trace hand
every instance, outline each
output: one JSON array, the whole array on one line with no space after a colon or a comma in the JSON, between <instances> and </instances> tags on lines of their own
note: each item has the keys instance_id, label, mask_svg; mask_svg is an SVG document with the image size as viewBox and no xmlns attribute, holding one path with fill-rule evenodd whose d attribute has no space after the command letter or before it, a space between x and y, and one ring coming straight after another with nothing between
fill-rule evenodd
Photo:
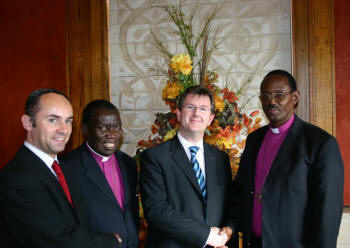
<instances>
[{"instance_id":1,"label":"hand","mask_svg":"<svg viewBox=\"0 0 350 248\"><path fill-rule=\"evenodd\" d=\"M226 242L231 239L233 231L232 230L230 227L227 226L225 227L220 228L219 235L225 235L227 236L227 240ZM217 248L227 248L227 246L222 246L220 247L214 247Z\"/></svg>"},{"instance_id":2,"label":"hand","mask_svg":"<svg viewBox=\"0 0 350 248\"><path fill-rule=\"evenodd\" d=\"M233 231L230 227L226 226L221 228L220 227L219 235L221 235L226 234L228 238L228 240L230 240L232 236Z\"/></svg>"},{"instance_id":3,"label":"hand","mask_svg":"<svg viewBox=\"0 0 350 248\"><path fill-rule=\"evenodd\" d=\"M113 233L113 234L120 244L121 242L122 244L122 240L119 234L117 233Z\"/></svg>"},{"instance_id":4,"label":"hand","mask_svg":"<svg viewBox=\"0 0 350 248\"><path fill-rule=\"evenodd\" d=\"M222 234L220 234L221 230L217 227L211 227L209 236L207 242L208 245L215 247L226 247L225 245L228 240L229 239L227 234L226 231L230 231L225 229L223 230L222 230ZM231 231L231 236L232 234L232 229Z\"/></svg>"}]
</instances>

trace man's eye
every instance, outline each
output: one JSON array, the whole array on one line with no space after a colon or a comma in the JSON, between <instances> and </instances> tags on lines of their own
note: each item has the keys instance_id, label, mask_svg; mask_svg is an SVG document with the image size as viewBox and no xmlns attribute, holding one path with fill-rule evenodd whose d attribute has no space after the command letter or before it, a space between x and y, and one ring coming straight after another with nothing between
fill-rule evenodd
<instances>
[{"instance_id":1,"label":"man's eye","mask_svg":"<svg viewBox=\"0 0 350 248\"><path fill-rule=\"evenodd\" d=\"M68 124L72 124L73 120L71 119L67 119L69 120L66 120L67 125Z\"/></svg>"},{"instance_id":2,"label":"man's eye","mask_svg":"<svg viewBox=\"0 0 350 248\"><path fill-rule=\"evenodd\" d=\"M56 123L57 122L56 119L50 118L49 121L51 123Z\"/></svg>"},{"instance_id":3,"label":"man's eye","mask_svg":"<svg viewBox=\"0 0 350 248\"><path fill-rule=\"evenodd\" d=\"M192 105L188 105L187 104L186 109L190 110L194 110L194 106Z\"/></svg>"},{"instance_id":4,"label":"man's eye","mask_svg":"<svg viewBox=\"0 0 350 248\"><path fill-rule=\"evenodd\" d=\"M204 107L200 107L199 109L201 110L199 111L206 112L208 111L208 108Z\"/></svg>"},{"instance_id":5,"label":"man's eye","mask_svg":"<svg viewBox=\"0 0 350 248\"><path fill-rule=\"evenodd\" d=\"M277 93L275 96L276 99L283 99L284 98L284 94L282 93Z\"/></svg>"}]
</instances>

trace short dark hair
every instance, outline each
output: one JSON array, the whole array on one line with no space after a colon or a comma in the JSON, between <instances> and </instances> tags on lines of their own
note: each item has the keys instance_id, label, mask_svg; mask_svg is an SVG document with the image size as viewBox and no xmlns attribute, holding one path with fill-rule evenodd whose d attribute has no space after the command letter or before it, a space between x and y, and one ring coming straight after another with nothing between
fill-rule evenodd
<instances>
[{"instance_id":1,"label":"short dark hair","mask_svg":"<svg viewBox=\"0 0 350 248\"><path fill-rule=\"evenodd\" d=\"M118 109L115 105L108 101L103 99L98 99L92 101L87 104L83 111L83 124L88 125L89 125L95 114L95 110L100 109L113 110L117 112L119 116L119 112Z\"/></svg>"},{"instance_id":2,"label":"short dark hair","mask_svg":"<svg viewBox=\"0 0 350 248\"><path fill-rule=\"evenodd\" d=\"M292 91L293 92L297 90L297 86L296 81L292 75L288 72L284 70L277 69L277 70L270 71L263 79L260 86L260 91L262 87L262 86L267 78L272 75L282 75L287 77L288 79L289 84Z\"/></svg>"},{"instance_id":3,"label":"short dark hair","mask_svg":"<svg viewBox=\"0 0 350 248\"><path fill-rule=\"evenodd\" d=\"M215 111L215 103L213 95L210 90L204 87L198 85L196 86L192 86L187 88L185 91L180 97L178 104L178 109L181 110L182 110L183 105L186 97L188 94L193 94L201 96L208 96L210 100L211 108L211 112L214 113Z\"/></svg>"},{"instance_id":4,"label":"short dark hair","mask_svg":"<svg viewBox=\"0 0 350 248\"><path fill-rule=\"evenodd\" d=\"M31 118L34 127L36 126L35 121L35 116L38 111L39 113L39 103L41 96L45 95L46 94L52 93L56 94L61 95L67 99L70 103L70 99L62 92L58 90L51 88L41 88L43 89L38 89L34 91L27 97L25 107L25 114L29 116Z\"/></svg>"}]
</instances>

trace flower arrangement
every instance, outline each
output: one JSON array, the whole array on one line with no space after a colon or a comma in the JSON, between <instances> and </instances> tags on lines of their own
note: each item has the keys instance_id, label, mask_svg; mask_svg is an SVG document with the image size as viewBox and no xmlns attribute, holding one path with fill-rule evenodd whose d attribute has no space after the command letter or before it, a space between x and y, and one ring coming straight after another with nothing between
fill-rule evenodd
<instances>
[{"instance_id":1,"label":"flower arrangement","mask_svg":"<svg viewBox=\"0 0 350 248\"><path fill-rule=\"evenodd\" d=\"M176 32L185 48L187 53L174 55L169 52L161 41L157 37L153 31L151 32L159 50L165 54L169 60L167 74L168 80L162 91L162 98L170 108L170 111L166 113L157 113L155 121L151 128L151 133L147 140L142 140L138 142L137 153L145 149L170 139L175 136L179 126L176 113L177 104L180 96L188 87L199 84L204 87L208 88L213 92L215 103L215 118L211 125L207 128L204 139L208 143L215 146L229 154L233 177L237 172L240 155L245 145L246 135L260 127L260 123L262 119L258 116L259 110L248 113L243 112L246 103L240 105L238 101L242 96L241 89L234 91L228 88L227 81L225 88L220 88L217 84L219 76L215 72L207 69L210 57L213 51L217 49L219 43L209 39L210 29L210 23L218 12L220 8L215 8L205 21L204 26L198 36L193 35L192 23L197 5L187 19L182 11L181 0L178 5L162 6L176 26ZM197 56L197 51L200 43L202 47L201 52L201 56ZM199 68L197 73L195 67ZM252 80L250 78L246 84Z\"/></svg>"}]
</instances>

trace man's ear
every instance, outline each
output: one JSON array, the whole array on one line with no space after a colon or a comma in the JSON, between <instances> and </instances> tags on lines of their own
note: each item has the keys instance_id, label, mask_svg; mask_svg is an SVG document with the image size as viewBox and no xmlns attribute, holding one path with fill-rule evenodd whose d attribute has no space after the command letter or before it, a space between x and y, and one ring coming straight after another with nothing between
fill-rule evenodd
<instances>
[{"instance_id":1,"label":"man's ear","mask_svg":"<svg viewBox=\"0 0 350 248\"><path fill-rule=\"evenodd\" d=\"M33 127L33 123L31 117L25 114L23 114L21 118L22 123L23 127L26 131L31 131Z\"/></svg>"},{"instance_id":2,"label":"man's ear","mask_svg":"<svg viewBox=\"0 0 350 248\"><path fill-rule=\"evenodd\" d=\"M181 117L181 110L180 112L179 108L176 108L175 112L176 110L177 119L180 123Z\"/></svg>"},{"instance_id":3,"label":"man's ear","mask_svg":"<svg viewBox=\"0 0 350 248\"><path fill-rule=\"evenodd\" d=\"M299 99L300 93L298 90L296 90L291 93L293 94L294 106L298 105L297 104Z\"/></svg>"}]
</instances>

